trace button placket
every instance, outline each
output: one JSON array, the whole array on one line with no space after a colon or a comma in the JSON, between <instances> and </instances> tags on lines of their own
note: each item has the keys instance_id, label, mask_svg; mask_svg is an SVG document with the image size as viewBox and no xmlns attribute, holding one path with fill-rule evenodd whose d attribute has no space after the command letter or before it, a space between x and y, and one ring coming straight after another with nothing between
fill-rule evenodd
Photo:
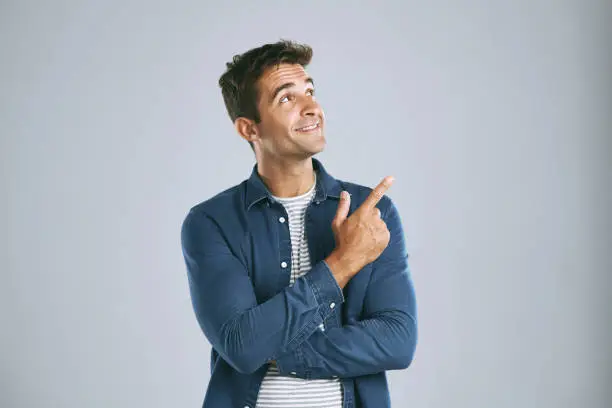
<instances>
[{"instance_id":1,"label":"button placket","mask_svg":"<svg viewBox=\"0 0 612 408\"><path fill-rule=\"evenodd\" d=\"M289 224L288 219L289 221L288 215L283 205L279 205L278 208L279 211L275 214L273 219L275 219L279 230L280 245L279 248L280 251L279 256L280 257L279 262L283 277L280 279L284 280L288 276L287 284L291 286L290 279L290 270L289 266L291 261L291 250ZM289 242L289 248L285 247L284 242ZM289 273L286 272L289 268Z\"/></svg>"}]
</instances>

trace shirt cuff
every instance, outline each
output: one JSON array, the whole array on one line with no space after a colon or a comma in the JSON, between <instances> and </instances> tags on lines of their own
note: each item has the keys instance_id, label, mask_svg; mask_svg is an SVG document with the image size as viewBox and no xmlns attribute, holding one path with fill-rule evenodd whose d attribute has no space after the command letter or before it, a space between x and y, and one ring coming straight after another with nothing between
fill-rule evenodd
<instances>
[{"instance_id":1,"label":"shirt cuff","mask_svg":"<svg viewBox=\"0 0 612 408\"><path fill-rule=\"evenodd\" d=\"M305 275L305 278L313 290L317 302L320 306L321 316L324 321L332 314L335 308L341 305L345 301L343 292L332 273L327 263L323 260L316 265L310 272Z\"/></svg>"}]
</instances>

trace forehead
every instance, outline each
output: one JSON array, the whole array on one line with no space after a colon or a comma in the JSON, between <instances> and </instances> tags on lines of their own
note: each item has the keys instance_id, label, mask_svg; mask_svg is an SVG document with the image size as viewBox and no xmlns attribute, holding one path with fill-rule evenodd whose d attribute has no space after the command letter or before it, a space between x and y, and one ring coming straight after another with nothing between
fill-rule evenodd
<instances>
[{"instance_id":1,"label":"forehead","mask_svg":"<svg viewBox=\"0 0 612 408\"><path fill-rule=\"evenodd\" d=\"M288 82L293 82L297 83L302 82L309 77L304 68L299 64L281 64L277 66L275 65L266 69L261 76L259 80L259 86L262 93L271 93L279 86Z\"/></svg>"}]
</instances>

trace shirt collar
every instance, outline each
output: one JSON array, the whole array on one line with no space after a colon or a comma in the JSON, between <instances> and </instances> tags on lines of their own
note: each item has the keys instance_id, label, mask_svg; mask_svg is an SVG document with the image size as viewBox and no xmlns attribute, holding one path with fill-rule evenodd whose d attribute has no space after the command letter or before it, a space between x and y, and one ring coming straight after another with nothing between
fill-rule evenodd
<instances>
[{"instance_id":1,"label":"shirt collar","mask_svg":"<svg viewBox=\"0 0 612 408\"><path fill-rule=\"evenodd\" d=\"M316 173L316 181L314 201L319 202L324 201L327 197L340 198L341 188L340 182L328 174L321 162L313 157L312 158L313 168ZM246 182L246 199L245 204L247 212L256 203L266 198L270 202L276 201L275 200L258 173L257 168L257 164L254 164L251 175Z\"/></svg>"}]
</instances>

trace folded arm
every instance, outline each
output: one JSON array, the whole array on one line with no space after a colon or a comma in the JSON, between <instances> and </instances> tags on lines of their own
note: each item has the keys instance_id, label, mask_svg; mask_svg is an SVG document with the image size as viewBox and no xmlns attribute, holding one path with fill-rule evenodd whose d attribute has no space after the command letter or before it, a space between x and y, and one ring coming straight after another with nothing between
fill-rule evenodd
<instances>
[{"instance_id":1,"label":"folded arm","mask_svg":"<svg viewBox=\"0 0 612 408\"><path fill-rule=\"evenodd\" d=\"M199 324L210 343L228 363L241 373L252 373L276 355L290 352L312 334L317 328L333 311L329 304L340 305L344 300L342 293L326 263L322 261L314 265L310 273L297 279L294 285L286 288L262 304L257 304L255 293L246 267L232 251L217 223L205 213L191 210L183 222L181 232L182 249L187 269L192 304Z\"/></svg>"},{"instance_id":2,"label":"folded arm","mask_svg":"<svg viewBox=\"0 0 612 408\"><path fill-rule=\"evenodd\" d=\"M276 362L281 374L295 373L298 377L309 378L352 377L377 373L382 371L407 368L412 361L416 349L417 339L416 298L409 267L404 235L400 216L393 202L388 198L387 212L383 216L391 235L389 244L380 256L373 262L371 280L368 286L364 302L364 319L355 323L314 332L294 350L285 352L277 357Z\"/></svg>"}]
</instances>

